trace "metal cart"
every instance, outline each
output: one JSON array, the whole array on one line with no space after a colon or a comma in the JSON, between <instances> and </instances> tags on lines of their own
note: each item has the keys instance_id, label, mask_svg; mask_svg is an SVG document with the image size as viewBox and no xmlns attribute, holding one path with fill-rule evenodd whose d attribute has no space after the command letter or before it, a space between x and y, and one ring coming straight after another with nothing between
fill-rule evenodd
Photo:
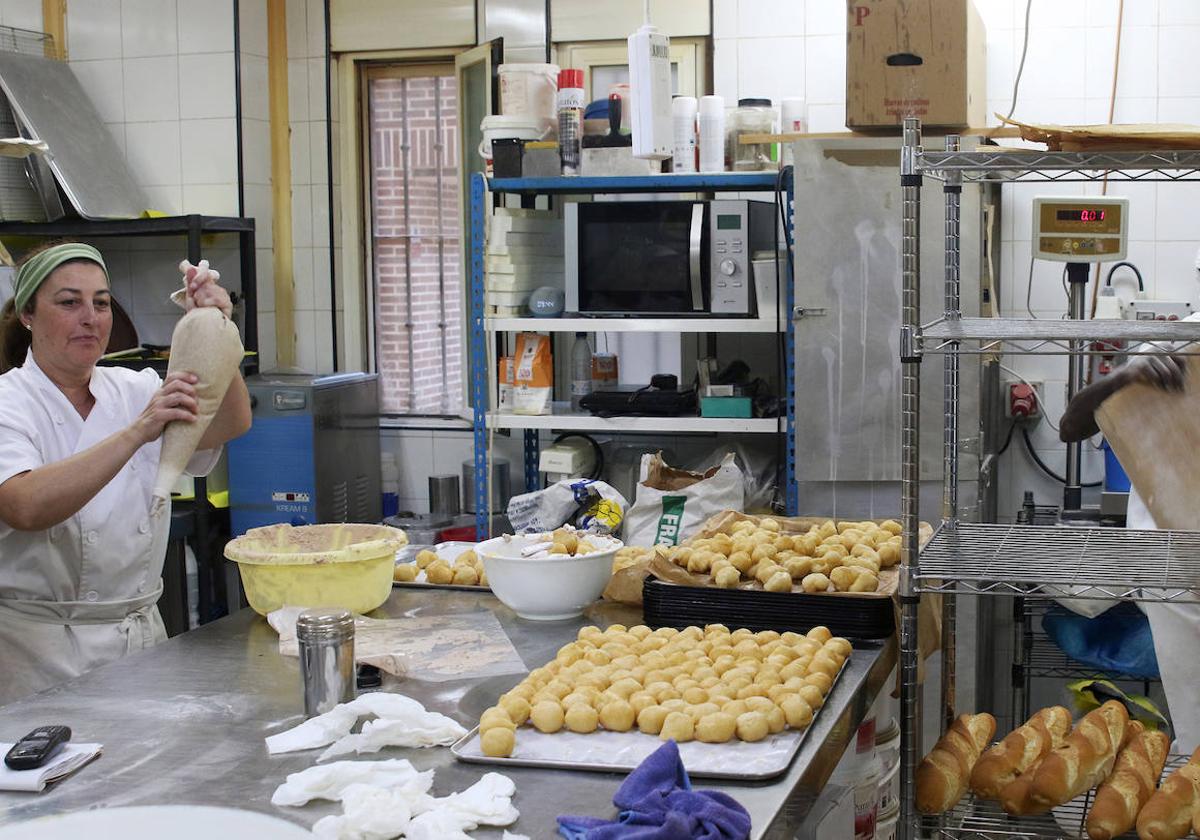
<instances>
[{"instance_id":1,"label":"metal cart","mask_svg":"<svg viewBox=\"0 0 1200 840\"><path fill-rule=\"evenodd\" d=\"M900 344L902 371L902 514L905 538L902 549L900 660L902 749L900 838L1063 837L1063 830L1053 817L1014 821L992 805L967 799L951 812L938 818L921 818L914 809L913 786L916 767L921 756L918 663L918 597L925 592L943 594L943 653L940 713L946 725L955 717L955 601L957 594L1018 596L1028 599L1069 597L1200 603L1200 533L960 523L958 514L959 358L961 354L1036 353L1069 355L1077 359L1089 352L1088 341L1113 340L1145 344L1148 353L1200 342L1200 322L1031 320L961 317L959 294L959 197L962 183L982 181L1200 180L1200 151L1126 152L1034 152L1003 149L962 152L958 136L947 136L945 151L924 151L919 119L904 120L901 166L902 202L902 322ZM922 552L918 550L919 498L919 385L924 356L943 356L944 414L943 507L940 526ZM931 323L920 324L920 189L925 175L944 182L945 291L943 315ZM1155 558L1152 563L1139 564L1138 557Z\"/></svg>"}]
</instances>

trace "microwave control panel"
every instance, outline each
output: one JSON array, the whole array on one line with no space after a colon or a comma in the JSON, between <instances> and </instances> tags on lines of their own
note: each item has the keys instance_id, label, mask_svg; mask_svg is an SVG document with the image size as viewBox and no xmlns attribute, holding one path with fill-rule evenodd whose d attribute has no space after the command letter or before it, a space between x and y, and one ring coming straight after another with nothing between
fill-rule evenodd
<instances>
[{"instance_id":1,"label":"microwave control panel","mask_svg":"<svg viewBox=\"0 0 1200 840\"><path fill-rule=\"evenodd\" d=\"M773 247L774 203L739 200L719 200L710 201L709 226L709 249L710 311L714 314L739 315L753 315L755 311L752 268L751 262L754 251Z\"/></svg>"}]
</instances>

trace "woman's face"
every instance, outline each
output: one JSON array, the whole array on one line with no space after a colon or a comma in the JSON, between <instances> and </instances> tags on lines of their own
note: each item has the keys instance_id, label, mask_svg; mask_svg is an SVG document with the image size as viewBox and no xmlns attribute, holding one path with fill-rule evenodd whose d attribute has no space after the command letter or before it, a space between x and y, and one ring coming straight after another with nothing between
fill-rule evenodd
<instances>
[{"instance_id":1,"label":"woman's face","mask_svg":"<svg viewBox=\"0 0 1200 840\"><path fill-rule=\"evenodd\" d=\"M66 369L81 371L93 367L107 347L112 326L111 297L104 272L96 263L80 261L63 265L52 272L37 290L35 312L22 315L22 320L30 326L34 352L43 363Z\"/></svg>"}]
</instances>

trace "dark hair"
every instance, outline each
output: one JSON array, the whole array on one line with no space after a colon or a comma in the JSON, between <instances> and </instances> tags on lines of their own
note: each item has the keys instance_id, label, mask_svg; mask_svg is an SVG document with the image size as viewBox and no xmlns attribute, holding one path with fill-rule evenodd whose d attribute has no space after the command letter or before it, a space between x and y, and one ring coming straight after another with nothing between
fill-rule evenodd
<instances>
[{"instance_id":1,"label":"dark hair","mask_svg":"<svg viewBox=\"0 0 1200 840\"><path fill-rule=\"evenodd\" d=\"M31 343L30 332L20 320L20 313L16 312L14 299L9 299L0 311L0 375L13 368L22 366ZM48 249L70 241L60 239L42 243L23 254L17 265L17 270L34 256ZM31 298L24 309L24 313L31 314L35 311L35 298Z\"/></svg>"}]
</instances>

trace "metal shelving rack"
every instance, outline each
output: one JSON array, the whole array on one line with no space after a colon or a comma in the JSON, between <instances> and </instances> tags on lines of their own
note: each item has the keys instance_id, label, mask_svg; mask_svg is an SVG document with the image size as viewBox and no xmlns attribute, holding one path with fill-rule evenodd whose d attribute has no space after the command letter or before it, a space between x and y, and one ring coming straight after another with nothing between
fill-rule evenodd
<instances>
[{"instance_id":1,"label":"metal shelving rack","mask_svg":"<svg viewBox=\"0 0 1200 840\"><path fill-rule=\"evenodd\" d=\"M947 726L955 717L955 594L1015 595L1027 598L1075 597L1200 603L1200 533L976 524L958 521L958 366L960 353L1092 353L1090 341L1118 340L1147 343L1146 353L1160 349L1196 353L1200 323L986 319L961 317L959 302L959 199L963 182L1052 181L1200 181L1200 151L1093 153L1036 152L1014 149L962 151L959 136L947 136L944 152L924 151L919 119L905 118L901 156L902 214L902 322L900 344L902 371L902 544L900 656L902 749L900 837L945 838L1062 837L1064 829L1053 819L1017 820L969 798L952 813L937 819L919 817L913 805L914 772L921 756L918 666L918 599L923 592L943 594L941 720ZM927 353L943 355L944 431L943 507L940 527L923 550L919 550L919 392L922 360ZM944 183L945 290L943 315L929 325L920 323L920 191L926 175ZM1078 810L1087 804L1083 797L1065 808Z\"/></svg>"},{"instance_id":2,"label":"metal shelving rack","mask_svg":"<svg viewBox=\"0 0 1200 840\"><path fill-rule=\"evenodd\" d=\"M793 180L790 167L782 172L751 172L700 174L670 174L635 177L563 177L485 180L481 173L470 176L470 389L474 423L474 495L476 502L476 525L479 535L486 534L490 525L490 497L488 487L488 429L524 430L523 474L527 493L538 488L539 429L575 429L617 433L661 431L672 434L707 432L784 434L785 462L785 504L788 515L795 515L799 505L795 474L794 288L791 248L787 248L788 260L781 264L778 317L773 323L761 318L703 318L549 319L485 317L484 220L488 192L527 196L562 195L715 192L772 192L781 188L788 238L793 241ZM595 331L757 332L778 334L783 338L781 372L786 412L778 418L599 418L576 413L532 417L496 413L493 409L491 382L494 370L488 348L495 333L524 330L556 332Z\"/></svg>"}]
</instances>

